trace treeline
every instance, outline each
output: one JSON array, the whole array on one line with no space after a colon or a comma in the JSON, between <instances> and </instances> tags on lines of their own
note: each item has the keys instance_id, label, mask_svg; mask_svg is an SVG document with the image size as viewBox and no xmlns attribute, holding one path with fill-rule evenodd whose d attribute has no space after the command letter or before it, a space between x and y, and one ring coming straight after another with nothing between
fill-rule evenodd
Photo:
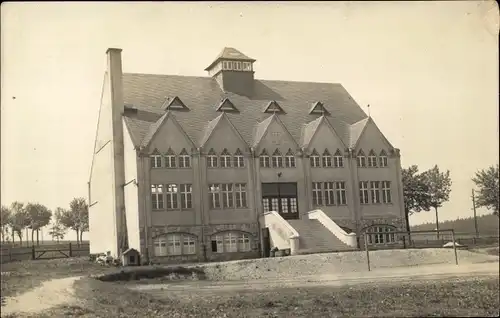
<instances>
[{"instance_id":1,"label":"treeline","mask_svg":"<svg viewBox=\"0 0 500 318\"><path fill-rule=\"evenodd\" d=\"M74 198L70 203L68 208L57 207L54 211L39 203L24 203L16 201L9 206L1 206L1 226L0 231L2 243L9 242L15 243L17 237L21 245L23 241L23 231L30 231L32 244L39 245L39 233L42 228L51 224L49 234L53 239L58 241L63 239L68 229L76 232L78 244L82 241L82 234L89 231L89 221L88 204L84 198Z\"/></svg>"},{"instance_id":2,"label":"treeline","mask_svg":"<svg viewBox=\"0 0 500 318\"><path fill-rule=\"evenodd\" d=\"M478 229L480 236L499 236L499 228L498 217L495 215L489 214L487 215L478 216L477 219ZM473 217L466 218L460 218L455 220L451 220L445 221L440 223L439 227L443 229L454 229L456 233L460 233L475 234L475 226ZM436 226L434 223L425 223L413 226L412 225L412 230L418 231L416 230L429 231L434 230Z\"/></svg>"}]
</instances>

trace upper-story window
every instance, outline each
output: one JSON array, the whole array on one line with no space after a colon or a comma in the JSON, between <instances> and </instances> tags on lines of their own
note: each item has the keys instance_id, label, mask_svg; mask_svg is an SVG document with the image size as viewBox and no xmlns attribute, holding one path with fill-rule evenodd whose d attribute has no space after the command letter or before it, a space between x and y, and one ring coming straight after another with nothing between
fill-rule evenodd
<instances>
[{"instance_id":1,"label":"upper-story window","mask_svg":"<svg viewBox=\"0 0 500 318\"><path fill-rule=\"evenodd\" d=\"M252 71L252 63L250 62L242 62L242 66L244 71Z\"/></svg>"},{"instance_id":2,"label":"upper-story window","mask_svg":"<svg viewBox=\"0 0 500 318\"><path fill-rule=\"evenodd\" d=\"M364 152L361 150L360 150L357 155L357 163L358 167L366 167L366 158Z\"/></svg>"},{"instance_id":3,"label":"upper-story window","mask_svg":"<svg viewBox=\"0 0 500 318\"><path fill-rule=\"evenodd\" d=\"M334 155L333 159L334 163L334 167L339 168L339 167L343 167L343 158L342 154L338 148Z\"/></svg>"},{"instance_id":4,"label":"upper-story window","mask_svg":"<svg viewBox=\"0 0 500 318\"><path fill-rule=\"evenodd\" d=\"M270 166L270 158L266 150L264 149L261 153L259 157L260 167L265 168L269 168Z\"/></svg>"},{"instance_id":5,"label":"upper-story window","mask_svg":"<svg viewBox=\"0 0 500 318\"><path fill-rule=\"evenodd\" d=\"M191 158L189 154L187 153L186 149L183 148L179 155L179 168L190 168L191 166Z\"/></svg>"},{"instance_id":6,"label":"upper-story window","mask_svg":"<svg viewBox=\"0 0 500 318\"><path fill-rule=\"evenodd\" d=\"M231 70L233 69L233 65L232 61L223 61L223 69L226 70Z\"/></svg>"},{"instance_id":7,"label":"upper-story window","mask_svg":"<svg viewBox=\"0 0 500 318\"><path fill-rule=\"evenodd\" d=\"M282 168L283 166L283 157L281 153L277 148L272 155L272 164L273 168Z\"/></svg>"},{"instance_id":8,"label":"upper-story window","mask_svg":"<svg viewBox=\"0 0 500 318\"><path fill-rule=\"evenodd\" d=\"M321 165L321 163L320 156L316 150L317 149L313 149L313 150L310 156L310 161L311 167L320 167Z\"/></svg>"},{"instance_id":9,"label":"upper-story window","mask_svg":"<svg viewBox=\"0 0 500 318\"><path fill-rule=\"evenodd\" d=\"M175 168L176 166L176 155L172 149L170 148L169 148L166 154L165 159L165 164L166 168Z\"/></svg>"},{"instance_id":10,"label":"upper-story window","mask_svg":"<svg viewBox=\"0 0 500 318\"><path fill-rule=\"evenodd\" d=\"M229 153L227 149L223 149L220 159L221 159L221 167L223 168L227 168L231 167L231 161L232 157L230 153Z\"/></svg>"},{"instance_id":11,"label":"upper-story window","mask_svg":"<svg viewBox=\"0 0 500 318\"><path fill-rule=\"evenodd\" d=\"M372 149L369 153L368 158L368 167L377 167L377 157L374 151Z\"/></svg>"},{"instance_id":12,"label":"upper-story window","mask_svg":"<svg viewBox=\"0 0 500 318\"><path fill-rule=\"evenodd\" d=\"M242 65L240 61L236 61L234 62L233 63L233 69L238 71L242 70Z\"/></svg>"},{"instance_id":13,"label":"upper-story window","mask_svg":"<svg viewBox=\"0 0 500 318\"><path fill-rule=\"evenodd\" d=\"M382 150L380 153L379 157L379 161L380 167L387 167L388 165L388 157L386 152L384 151L386 150Z\"/></svg>"},{"instance_id":14,"label":"upper-story window","mask_svg":"<svg viewBox=\"0 0 500 318\"><path fill-rule=\"evenodd\" d=\"M287 153L285 155L285 167L290 168L295 168L296 166L295 156L291 149L289 149Z\"/></svg>"},{"instance_id":15,"label":"upper-story window","mask_svg":"<svg viewBox=\"0 0 500 318\"><path fill-rule=\"evenodd\" d=\"M161 168L162 166L162 156L158 153L154 153L154 154L150 156L151 160L151 167L154 168Z\"/></svg>"},{"instance_id":16,"label":"upper-story window","mask_svg":"<svg viewBox=\"0 0 500 318\"><path fill-rule=\"evenodd\" d=\"M326 148L324 152L323 151L322 159L323 163L323 167L332 167L333 165L332 157L330 153Z\"/></svg>"},{"instance_id":17,"label":"upper-story window","mask_svg":"<svg viewBox=\"0 0 500 318\"><path fill-rule=\"evenodd\" d=\"M234 167L241 168L245 166L244 162L244 158L243 154L240 149L237 149L233 158L234 160Z\"/></svg>"},{"instance_id":18,"label":"upper-story window","mask_svg":"<svg viewBox=\"0 0 500 318\"><path fill-rule=\"evenodd\" d=\"M214 150L215 149L211 148L208 153L207 158L207 166L210 168L216 168L218 165L218 159L217 155Z\"/></svg>"}]
</instances>

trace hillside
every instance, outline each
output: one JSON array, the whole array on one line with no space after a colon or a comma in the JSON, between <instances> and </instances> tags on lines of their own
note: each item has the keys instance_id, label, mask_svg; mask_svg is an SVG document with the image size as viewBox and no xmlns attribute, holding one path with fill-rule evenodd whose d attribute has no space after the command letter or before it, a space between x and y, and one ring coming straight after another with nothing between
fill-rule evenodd
<instances>
[{"instance_id":1,"label":"hillside","mask_svg":"<svg viewBox=\"0 0 500 318\"><path fill-rule=\"evenodd\" d=\"M477 219L478 227L480 236L499 236L499 218L494 215L484 215L482 216L478 216ZM454 229L456 233L464 233L475 234L474 217L460 219L440 222L440 229ZM426 223L418 225L412 227L412 230L420 230L424 231L429 230L435 230L435 223Z\"/></svg>"}]
</instances>

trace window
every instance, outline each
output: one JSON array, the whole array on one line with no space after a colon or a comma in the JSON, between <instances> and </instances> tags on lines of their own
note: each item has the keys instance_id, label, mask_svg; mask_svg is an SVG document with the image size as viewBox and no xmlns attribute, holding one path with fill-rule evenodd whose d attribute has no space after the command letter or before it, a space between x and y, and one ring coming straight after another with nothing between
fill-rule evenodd
<instances>
[{"instance_id":1,"label":"window","mask_svg":"<svg viewBox=\"0 0 500 318\"><path fill-rule=\"evenodd\" d=\"M368 182L366 181L361 181L359 182L360 192L360 203L363 204L367 204L369 203L368 190Z\"/></svg>"},{"instance_id":2,"label":"window","mask_svg":"<svg viewBox=\"0 0 500 318\"><path fill-rule=\"evenodd\" d=\"M395 243L396 241L395 233L395 228L391 226L373 226L366 229L367 233L373 232L373 234L367 234L368 243L371 244L386 244Z\"/></svg>"},{"instance_id":3,"label":"window","mask_svg":"<svg viewBox=\"0 0 500 318\"><path fill-rule=\"evenodd\" d=\"M241 62L237 61L235 62L233 62L233 69L240 71L242 68Z\"/></svg>"},{"instance_id":4,"label":"window","mask_svg":"<svg viewBox=\"0 0 500 318\"><path fill-rule=\"evenodd\" d=\"M191 209L192 207L192 185L190 184L182 184L180 185L181 195L181 208L186 209Z\"/></svg>"},{"instance_id":5,"label":"window","mask_svg":"<svg viewBox=\"0 0 500 318\"><path fill-rule=\"evenodd\" d=\"M176 166L176 156L172 149L170 148L169 148L166 154L165 160L165 164L166 168L175 168Z\"/></svg>"},{"instance_id":6,"label":"window","mask_svg":"<svg viewBox=\"0 0 500 318\"><path fill-rule=\"evenodd\" d=\"M315 206L319 206L323 205L322 194L321 183L319 182L313 182L312 185L313 204Z\"/></svg>"},{"instance_id":7,"label":"window","mask_svg":"<svg viewBox=\"0 0 500 318\"><path fill-rule=\"evenodd\" d=\"M247 207L246 188L246 184L241 183L237 183L236 185L235 183L235 198L236 208L243 208Z\"/></svg>"},{"instance_id":8,"label":"window","mask_svg":"<svg viewBox=\"0 0 500 318\"><path fill-rule=\"evenodd\" d=\"M291 149L289 149L285 156L285 167L290 168L295 168L296 166L295 156Z\"/></svg>"},{"instance_id":9,"label":"window","mask_svg":"<svg viewBox=\"0 0 500 318\"><path fill-rule=\"evenodd\" d=\"M277 148L272 155L272 164L273 168L282 168L283 166L283 158L281 153Z\"/></svg>"},{"instance_id":10,"label":"window","mask_svg":"<svg viewBox=\"0 0 500 318\"><path fill-rule=\"evenodd\" d=\"M154 168L161 168L162 166L162 156L158 154L154 154L150 156L151 160L151 167Z\"/></svg>"},{"instance_id":11,"label":"window","mask_svg":"<svg viewBox=\"0 0 500 318\"><path fill-rule=\"evenodd\" d=\"M222 198L223 208L232 208L233 206L233 185L231 184L222 184Z\"/></svg>"},{"instance_id":12,"label":"window","mask_svg":"<svg viewBox=\"0 0 500 318\"><path fill-rule=\"evenodd\" d=\"M239 252L246 252L251 251L251 237L248 233L234 232L227 232L223 233L219 233L214 236L212 240L212 251L216 253Z\"/></svg>"},{"instance_id":13,"label":"window","mask_svg":"<svg viewBox=\"0 0 500 318\"><path fill-rule=\"evenodd\" d=\"M223 149L222 153L221 154L221 161L220 163L222 168L227 168L231 167L231 155L228 151L227 149Z\"/></svg>"},{"instance_id":14,"label":"window","mask_svg":"<svg viewBox=\"0 0 500 318\"><path fill-rule=\"evenodd\" d=\"M167 254L170 255L180 255L182 254L181 245L181 236L177 234L169 234L171 235L167 235Z\"/></svg>"},{"instance_id":15,"label":"window","mask_svg":"<svg viewBox=\"0 0 500 318\"><path fill-rule=\"evenodd\" d=\"M241 168L245 167L244 166L244 157L240 149L237 149L234 156L234 167Z\"/></svg>"},{"instance_id":16,"label":"window","mask_svg":"<svg viewBox=\"0 0 500 318\"><path fill-rule=\"evenodd\" d=\"M368 156L368 166L371 167L377 167L377 158L373 150L371 150Z\"/></svg>"},{"instance_id":17,"label":"window","mask_svg":"<svg viewBox=\"0 0 500 318\"><path fill-rule=\"evenodd\" d=\"M250 62L243 62L243 70L246 71L250 71L252 70L252 66Z\"/></svg>"},{"instance_id":18,"label":"window","mask_svg":"<svg viewBox=\"0 0 500 318\"><path fill-rule=\"evenodd\" d=\"M212 184L209 186L209 190L210 204L211 208L220 208L220 185L218 184Z\"/></svg>"},{"instance_id":19,"label":"window","mask_svg":"<svg viewBox=\"0 0 500 318\"><path fill-rule=\"evenodd\" d=\"M281 198L281 213L286 213L284 214L288 213L288 198Z\"/></svg>"},{"instance_id":20,"label":"window","mask_svg":"<svg viewBox=\"0 0 500 318\"><path fill-rule=\"evenodd\" d=\"M196 252L196 242L194 237L193 236L185 235L183 238L183 254L195 254Z\"/></svg>"},{"instance_id":21,"label":"window","mask_svg":"<svg viewBox=\"0 0 500 318\"><path fill-rule=\"evenodd\" d=\"M379 181L371 181L370 184L370 189L371 193L372 203L376 203L374 204L380 203L380 194Z\"/></svg>"},{"instance_id":22,"label":"window","mask_svg":"<svg viewBox=\"0 0 500 318\"><path fill-rule=\"evenodd\" d=\"M386 154L385 150L382 150L379 156L379 161L380 167L387 167L388 165L388 161L387 152Z\"/></svg>"},{"instance_id":23,"label":"window","mask_svg":"<svg viewBox=\"0 0 500 318\"><path fill-rule=\"evenodd\" d=\"M166 249L167 244L166 237L162 236L154 239L154 255L157 256L166 256L167 254L167 247Z\"/></svg>"},{"instance_id":24,"label":"window","mask_svg":"<svg viewBox=\"0 0 500 318\"><path fill-rule=\"evenodd\" d=\"M342 154L338 148L334 155L333 162L334 160L334 167L339 168L339 167L343 167L343 158Z\"/></svg>"},{"instance_id":25,"label":"window","mask_svg":"<svg viewBox=\"0 0 500 318\"><path fill-rule=\"evenodd\" d=\"M391 185L390 181L382 181L382 197L383 203L390 203L392 202L391 189L390 190Z\"/></svg>"},{"instance_id":26,"label":"window","mask_svg":"<svg viewBox=\"0 0 500 318\"><path fill-rule=\"evenodd\" d=\"M218 162L218 158L214 150L212 149L210 149L208 153L207 160L207 166L210 168L216 168L218 165L217 160Z\"/></svg>"},{"instance_id":27,"label":"window","mask_svg":"<svg viewBox=\"0 0 500 318\"><path fill-rule=\"evenodd\" d=\"M166 193L167 209L178 209L178 186L175 184L168 184L166 187Z\"/></svg>"},{"instance_id":28,"label":"window","mask_svg":"<svg viewBox=\"0 0 500 318\"><path fill-rule=\"evenodd\" d=\"M310 156L310 161L311 167L320 167L320 157L316 150L314 148Z\"/></svg>"},{"instance_id":29,"label":"window","mask_svg":"<svg viewBox=\"0 0 500 318\"><path fill-rule=\"evenodd\" d=\"M337 204L340 205L346 205L346 189L345 182L343 181L338 181L334 183L336 184L335 185L337 200Z\"/></svg>"},{"instance_id":30,"label":"window","mask_svg":"<svg viewBox=\"0 0 500 318\"><path fill-rule=\"evenodd\" d=\"M358 153L357 158L357 163L358 167L366 167L366 158L363 151L361 149Z\"/></svg>"},{"instance_id":31,"label":"window","mask_svg":"<svg viewBox=\"0 0 500 318\"><path fill-rule=\"evenodd\" d=\"M298 211L297 202L297 198L290 198L290 212L293 213L297 213Z\"/></svg>"},{"instance_id":32,"label":"window","mask_svg":"<svg viewBox=\"0 0 500 318\"><path fill-rule=\"evenodd\" d=\"M264 149L260 155L259 158L260 163L260 167L265 168L269 168L270 166L270 158L266 150Z\"/></svg>"},{"instance_id":33,"label":"window","mask_svg":"<svg viewBox=\"0 0 500 318\"><path fill-rule=\"evenodd\" d=\"M182 149L179 156L179 167L182 168L189 168L191 167L190 156L185 149Z\"/></svg>"},{"instance_id":34,"label":"window","mask_svg":"<svg viewBox=\"0 0 500 318\"><path fill-rule=\"evenodd\" d=\"M323 167L331 167L333 166L332 157L328 150L326 148L322 156L323 163Z\"/></svg>"},{"instance_id":35,"label":"window","mask_svg":"<svg viewBox=\"0 0 500 318\"><path fill-rule=\"evenodd\" d=\"M263 198L262 204L263 206L263 212L268 212L270 211L269 206L269 200L267 198Z\"/></svg>"},{"instance_id":36,"label":"window","mask_svg":"<svg viewBox=\"0 0 500 318\"><path fill-rule=\"evenodd\" d=\"M162 209L164 208L163 191L163 185L151 185L152 204L152 208L157 210L158 209Z\"/></svg>"},{"instance_id":37,"label":"window","mask_svg":"<svg viewBox=\"0 0 500 318\"><path fill-rule=\"evenodd\" d=\"M223 64L223 69L226 70L232 70L232 62L230 61L224 61Z\"/></svg>"},{"instance_id":38,"label":"window","mask_svg":"<svg viewBox=\"0 0 500 318\"><path fill-rule=\"evenodd\" d=\"M325 204L328 205L334 205L334 199L335 193L334 186L334 182L324 182L324 188Z\"/></svg>"}]
</instances>

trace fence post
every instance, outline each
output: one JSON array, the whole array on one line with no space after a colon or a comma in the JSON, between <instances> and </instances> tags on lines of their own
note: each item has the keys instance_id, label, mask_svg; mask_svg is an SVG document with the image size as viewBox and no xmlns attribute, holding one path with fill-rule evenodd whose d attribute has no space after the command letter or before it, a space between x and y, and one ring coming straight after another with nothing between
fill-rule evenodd
<instances>
[{"instance_id":1,"label":"fence post","mask_svg":"<svg viewBox=\"0 0 500 318\"><path fill-rule=\"evenodd\" d=\"M455 239L454 230L451 231L452 237L452 239L454 252L456 265L458 265L458 261L457 252Z\"/></svg>"},{"instance_id":2,"label":"fence post","mask_svg":"<svg viewBox=\"0 0 500 318\"><path fill-rule=\"evenodd\" d=\"M367 261L368 271L371 271L370 264L369 253L368 242L367 235L365 232L364 236L364 240L366 253Z\"/></svg>"},{"instance_id":3,"label":"fence post","mask_svg":"<svg viewBox=\"0 0 500 318\"><path fill-rule=\"evenodd\" d=\"M69 257L72 257L72 245L73 244L69 243Z\"/></svg>"},{"instance_id":4,"label":"fence post","mask_svg":"<svg viewBox=\"0 0 500 318\"><path fill-rule=\"evenodd\" d=\"M32 254L32 260L35 260L36 258L35 251L35 247L36 246L32 245L32 252L31 250Z\"/></svg>"}]
</instances>

